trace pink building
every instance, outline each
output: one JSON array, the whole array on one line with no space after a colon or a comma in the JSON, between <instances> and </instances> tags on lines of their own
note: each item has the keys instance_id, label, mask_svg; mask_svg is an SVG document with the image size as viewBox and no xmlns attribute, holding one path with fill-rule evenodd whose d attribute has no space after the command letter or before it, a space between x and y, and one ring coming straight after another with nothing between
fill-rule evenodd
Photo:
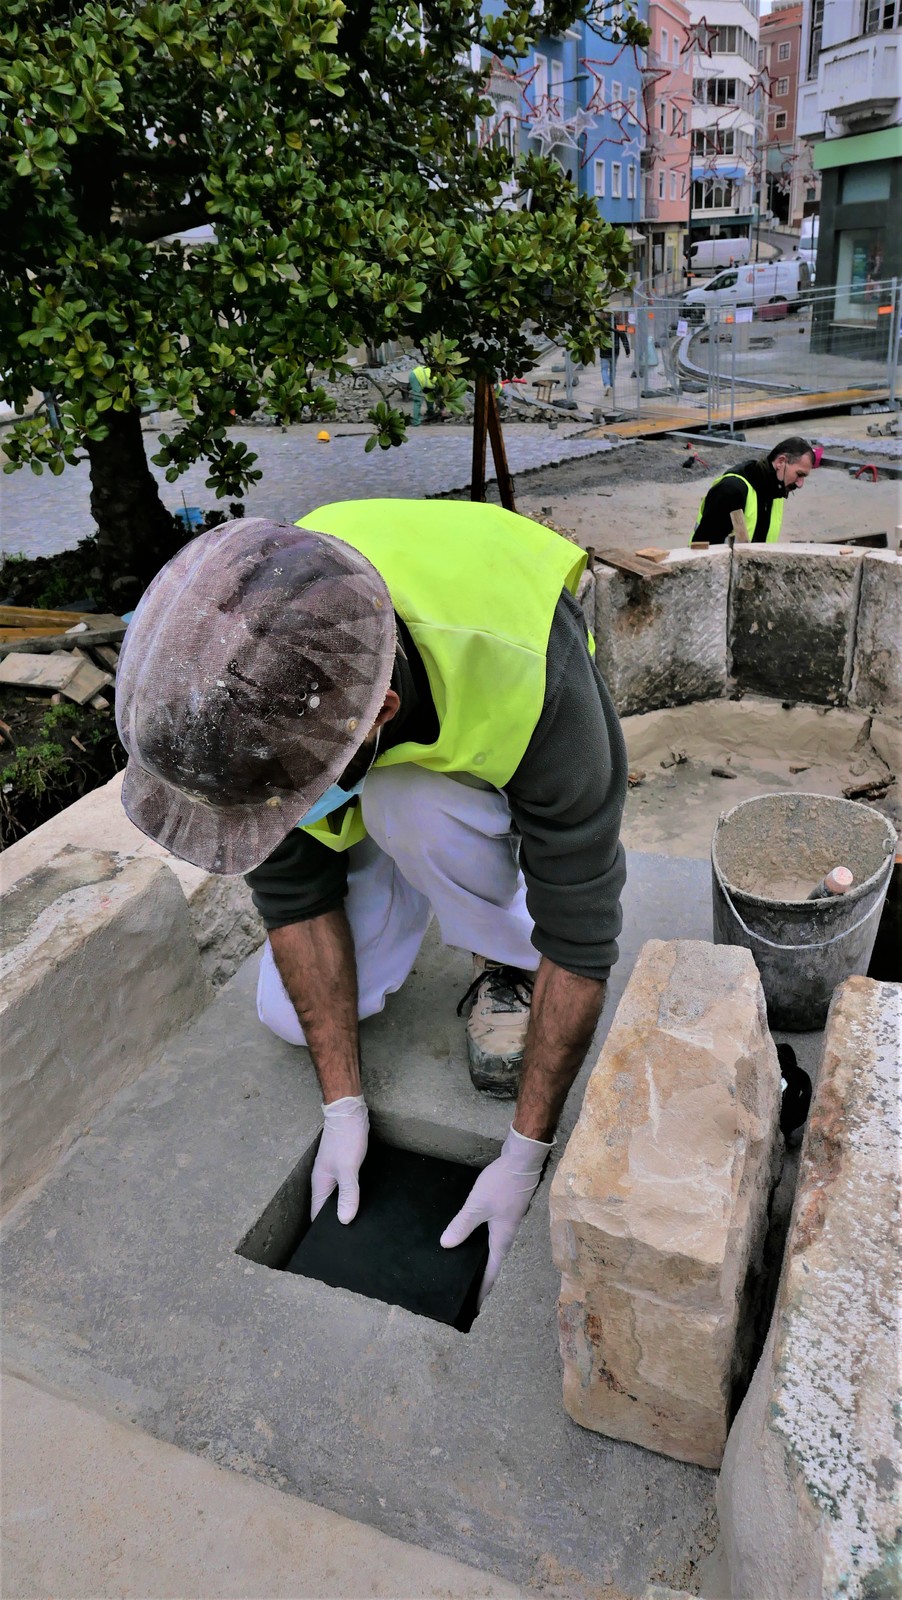
<instances>
[{"instance_id":1,"label":"pink building","mask_svg":"<svg viewBox=\"0 0 902 1600\"><path fill-rule=\"evenodd\" d=\"M643 229L646 239L646 277L659 292L680 292L683 286L683 251L689 220L691 181L691 148L690 115L692 103L691 53L686 49L689 35L689 10L682 0L649 0L648 23L652 34L648 49L644 96L648 131L642 156L643 178Z\"/></svg>"}]
</instances>

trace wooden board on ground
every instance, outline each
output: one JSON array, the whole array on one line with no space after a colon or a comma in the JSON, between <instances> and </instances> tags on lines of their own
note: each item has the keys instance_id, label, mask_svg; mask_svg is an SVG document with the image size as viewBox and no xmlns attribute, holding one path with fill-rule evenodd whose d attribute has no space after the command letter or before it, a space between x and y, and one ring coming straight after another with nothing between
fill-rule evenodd
<instances>
[{"instance_id":1,"label":"wooden board on ground","mask_svg":"<svg viewBox=\"0 0 902 1600\"><path fill-rule=\"evenodd\" d=\"M0 663L0 683L23 688L45 690L50 692L63 690L79 671L81 662L74 652L58 651L46 656L11 651Z\"/></svg>"},{"instance_id":2,"label":"wooden board on ground","mask_svg":"<svg viewBox=\"0 0 902 1600\"><path fill-rule=\"evenodd\" d=\"M595 554L596 560L620 570L645 577L661 577L665 570L657 560L652 560L631 551L618 549L596 549Z\"/></svg>"},{"instance_id":3,"label":"wooden board on ground","mask_svg":"<svg viewBox=\"0 0 902 1600\"><path fill-rule=\"evenodd\" d=\"M79 649L75 654L78 665L75 675L60 687L64 697L80 705L92 700L99 692L113 681L111 674L100 669Z\"/></svg>"},{"instance_id":4,"label":"wooden board on ground","mask_svg":"<svg viewBox=\"0 0 902 1600\"><path fill-rule=\"evenodd\" d=\"M73 650L76 646L83 647L120 643L125 636L127 625L121 618L112 614L104 614L78 619L89 623L85 630L76 634L55 632L49 635L25 630L19 639L4 639L0 633L0 657L14 651L42 654L52 653L58 650Z\"/></svg>"},{"instance_id":5,"label":"wooden board on ground","mask_svg":"<svg viewBox=\"0 0 902 1600\"><path fill-rule=\"evenodd\" d=\"M24 628L34 624L40 627L53 626L61 633L90 616L84 612L55 610L47 608L6 605L0 605L0 627Z\"/></svg>"},{"instance_id":6,"label":"wooden board on ground","mask_svg":"<svg viewBox=\"0 0 902 1600\"><path fill-rule=\"evenodd\" d=\"M637 551L636 554L640 557L659 563L667 559L669 552L668 550L655 547L646 547Z\"/></svg>"}]
</instances>

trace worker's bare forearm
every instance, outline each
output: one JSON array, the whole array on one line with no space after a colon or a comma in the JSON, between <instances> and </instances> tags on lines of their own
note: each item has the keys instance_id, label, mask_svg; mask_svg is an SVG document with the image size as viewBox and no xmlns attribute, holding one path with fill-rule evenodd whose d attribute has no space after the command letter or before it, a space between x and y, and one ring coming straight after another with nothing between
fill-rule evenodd
<instances>
[{"instance_id":1,"label":"worker's bare forearm","mask_svg":"<svg viewBox=\"0 0 902 1600\"><path fill-rule=\"evenodd\" d=\"M585 1055L603 1005L606 988L605 982L574 975L544 957L536 977L520 1088L513 1125L516 1131L529 1138L546 1141L552 1139L567 1095Z\"/></svg>"},{"instance_id":2,"label":"worker's bare forearm","mask_svg":"<svg viewBox=\"0 0 902 1600\"><path fill-rule=\"evenodd\" d=\"M303 1028L326 1104L343 1097L361 1094L358 1036L357 974L352 935L344 910L339 908L305 921L270 931L269 938L276 966Z\"/></svg>"}]
</instances>

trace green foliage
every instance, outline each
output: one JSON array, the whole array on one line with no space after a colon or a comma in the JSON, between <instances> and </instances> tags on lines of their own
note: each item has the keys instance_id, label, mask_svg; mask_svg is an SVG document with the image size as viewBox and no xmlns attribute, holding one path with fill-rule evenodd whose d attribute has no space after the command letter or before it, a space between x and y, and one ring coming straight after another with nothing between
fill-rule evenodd
<instances>
[{"instance_id":1,"label":"green foliage","mask_svg":"<svg viewBox=\"0 0 902 1600\"><path fill-rule=\"evenodd\" d=\"M514 0L492 18L454 0L179 0L5 0L0 30L0 395L22 408L35 385L58 396L59 427L44 415L17 423L5 440L9 471L25 464L58 473L107 440L110 416L153 408L177 411L179 429L161 436L155 459L171 482L199 457L209 461L208 486L220 496L238 495L259 477L252 454L225 430L265 405L289 424L331 410L315 373L339 373L349 346L408 335L426 353L445 407L458 410L465 384L480 372L519 374L535 360L534 333L563 338L576 359L588 359L604 338L600 313L607 298L626 284L627 246L623 232L604 223L553 162L531 158L515 165L499 150L478 148L473 133L484 99L484 75L465 68L473 45L507 59L520 57L540 31L559 32L590 8L585 0L547 0L541 16ZM374 409L372 445L388 448L406 437L401 412L382 404ZM214 240L192 248L169 235L206 223L216 230ZM529 210L502 207L503 186L513 180L532 196ZM618 34L641 44L648 32L629 14Z\"/></svg>"}]
</instances>

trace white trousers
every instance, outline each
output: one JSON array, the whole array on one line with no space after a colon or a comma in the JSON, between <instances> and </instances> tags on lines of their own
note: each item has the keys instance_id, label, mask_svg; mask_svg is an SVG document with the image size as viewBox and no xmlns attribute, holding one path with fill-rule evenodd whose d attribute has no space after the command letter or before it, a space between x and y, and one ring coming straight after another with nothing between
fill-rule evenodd
<instances>
[{"instance_id":1,"label":"white trousers","mask_svg":"<svg viewBox=\"0 0 902 1600\"><path fill-rule=\"evenodd\" d=\"M361 801L368 838L349 852L346 908L355 947L360 1019L382 1012L387 995L397 991L410 973L432 915L436 916L444 943L533 972L541 959L531 940L533 925L526 907L525 891L508 805L502 792L475 788L411 765L371 770L365 781ZM270 1030L291 1044L306 1043L297 1015L282 983L268 941L262 955L257 992L258 1017Z\"/></svg>"}]
</instances>

